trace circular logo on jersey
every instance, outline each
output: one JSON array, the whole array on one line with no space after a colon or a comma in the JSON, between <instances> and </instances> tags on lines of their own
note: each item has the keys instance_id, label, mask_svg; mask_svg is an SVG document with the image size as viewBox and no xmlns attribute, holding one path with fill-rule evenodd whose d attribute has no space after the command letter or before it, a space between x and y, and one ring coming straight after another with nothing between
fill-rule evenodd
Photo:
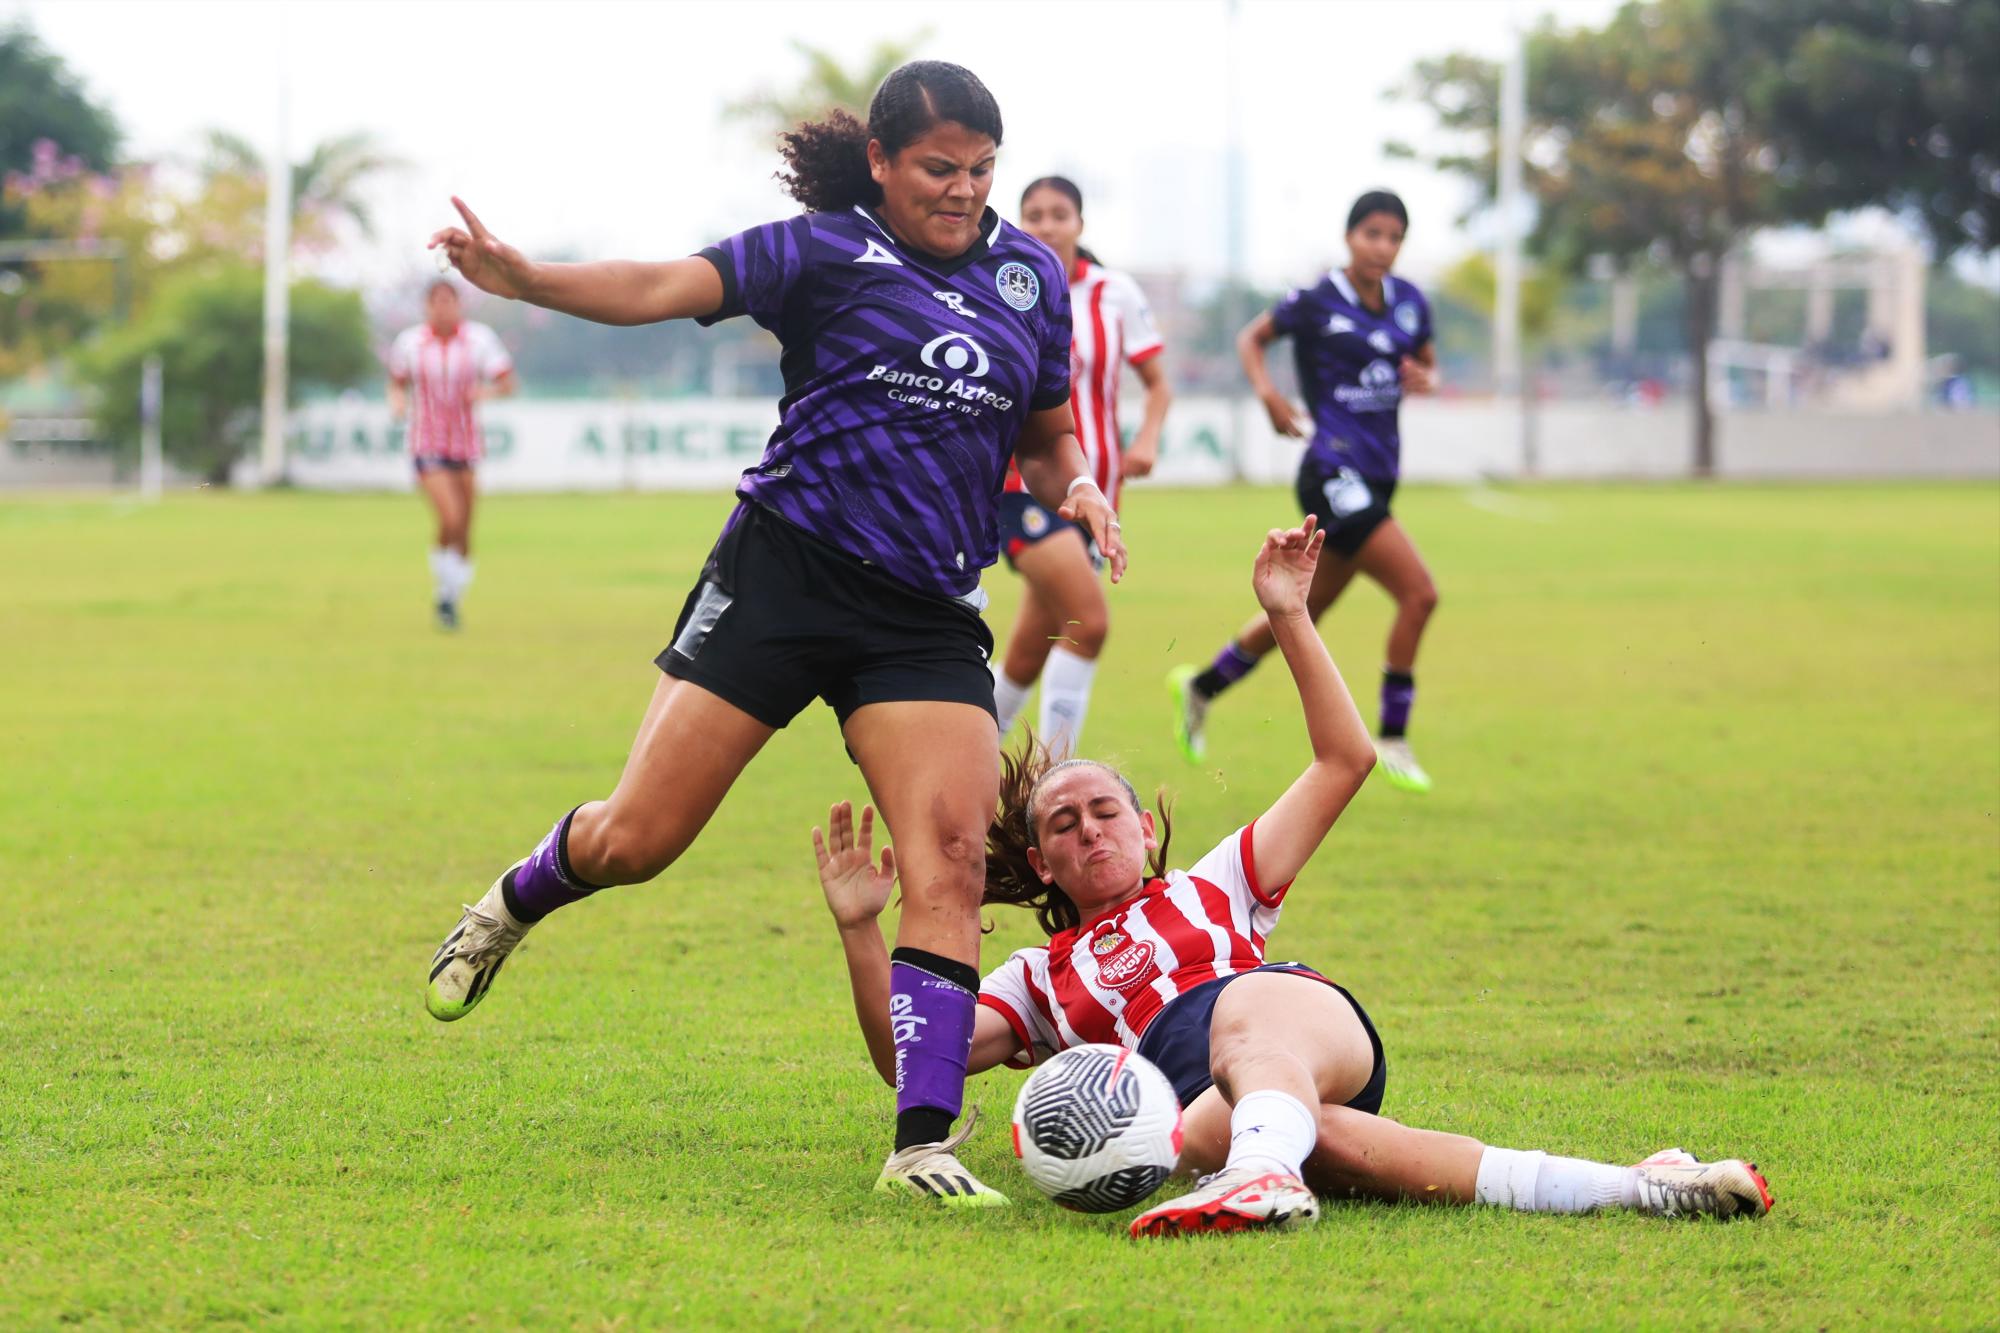
<instances>
[{"instance_id":1,"label":"circular logo on jersey","mask_svg":"<svg viewBox=\"0 0 2000 1333\"><path fill-rule=\"evenodd\" d=\"M1421 315L1413 302L1402 302L1397 304L1394 310L1394 320L1404 333L1413 337L1417 334Z\"/></svg>"},{"instance_id":2,"label":"circular logo on jersey","mask_svg":"<svg viewBox=\"0 0 2000 1333\"><path fill-rule=\"evenodd\" d=\"M1030 537L1038 538L1045 534L1049 527L1049 519L1047 511L1036 505L1024 508L1022 512L1022 527Z\"/></svg>"},{"instance_id":3,"label":"circular logo on jersey","mask_svg":"<svg viewBox=\"0 0 2000 1333\"><path fill-rule=\"evenodd\" d=\"M1019 311L1029 310L1036 304L1040 293L1039 281L1032 269L1018 262L1009 262L1000 268L996 276L996 287L999 295L1008 305Z\"/></svg>"},{"instance_id":4,"label":"circular logo on jersey","mask_svg":"<svg viewBox=\"0 0 2000 1333\"><path fill-rule=\"evenodd\" d=\"M1369 363L1359 374L1358 381L1364 387L1378 389L1397 383L1398 375L1395 367L1385 360L1376 360Z\"/></svg>"},{"instance_id":5,"label":"circular logo on jersey","mask_svg":"<svg viewBox=\"0 0 2000 1333\"><path fill-rule=\"evenodd\" d=\"M1091 949L1103 983L1115 989L1124 989L1140 981L1153 961L1154 949L1151 942L1136 940L1115 929L1100 936L1092 942Z\"/></svg>"}]
</instances>

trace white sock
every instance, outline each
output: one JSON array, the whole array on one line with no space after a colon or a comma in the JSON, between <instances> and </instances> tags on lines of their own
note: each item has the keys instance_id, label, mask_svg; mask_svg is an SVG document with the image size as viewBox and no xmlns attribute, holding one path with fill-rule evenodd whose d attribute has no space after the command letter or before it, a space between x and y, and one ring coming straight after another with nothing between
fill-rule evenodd
<instances>
[{"instance_id":1,"label":"white sock","mask_svg":"<svg viewBox=\"0 0 2000 1333\"><path fill-rule=\"evenodd\" d=\"M1538 1151L1519 1151L1487 1147L1482 1155L1476 1179L1477 1202L1529 1212L1554 1213L1585 1213L1599 1209L1629 1207L1636 1202L1637 1169L1549 1155Z\"/></svg>"},{"instance_id":2,"label":"white sock","mask_svg":"<svg viewBox=\"0 0 2000 1333\"><path fill-rule=\"evenodd\" d=\"M1236 1102L1231 1117L1231 1144L1224 1170L1250 1169L1262 1173L1277 1173L1297 1176L1317 1140L1318 1118L1314 1111L1289 1094L1272 1088L1249 1093Z\"/></svg>"},{"instance_id":3,"label":"white sock","mask_svg":"<svg viewBox=\"0 0 2000 1333\"><path fill-rule=\"evenodd\" d=\"M453 599L451 588L450 563L456 554L445 547L431 549L429 556L429 562L434 581L435 597L437 601L448 601Z\"/></svg>"},{"instance_id":4,"label":"white sock","mask_svg":"<svg viewBox=\"0 0 2000 1333\"><path fill-rule=\"evenodd\" d=\"M1083 657L1058 645L1051 649L1043 675L1039 729L1050 754L1059 757L1074 755L1088 710L1092 683L1097 665L1096 659Z\"/></svg>"},{"instance_id":5,"label":"white sock","mask_svg":"<svg viewBox=\"0 0 2000 1333\"><path fill-rule=\"evenodd\" d=\"M1013 681L1006 673L1002 666L996 663L993 667L995 704L999 731L1003 737L1008 734L1033 689L1033 681L1023 684Z\"/></svg>"},{"instance_id":6,"label":"white sock","mask_svg":"<svg viewBox=\"0 0 2000 1333\"><path fill-rule=\"evenodd\" d=\"M447 548L442 551L441 571L439 579L439 598L455 603L461 600L466 589L472 581L473 567L467 557Z\"/></svg>"}]
</instances>

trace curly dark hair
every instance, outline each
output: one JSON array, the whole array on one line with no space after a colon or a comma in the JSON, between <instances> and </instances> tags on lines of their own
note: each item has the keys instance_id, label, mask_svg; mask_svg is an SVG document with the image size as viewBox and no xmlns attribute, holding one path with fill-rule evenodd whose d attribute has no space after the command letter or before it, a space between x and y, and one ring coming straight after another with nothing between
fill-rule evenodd
<instances>
[{"instance_id":1,"label":"curly dark hair","mask_svg":"<svg viewBox=\"0 0 2000 1333\"><path fill-rule=\"evenodd\" d=\"M845 111L835 110L821 120L806 122L780 136L780 152L786 167L775 174L790 194L811 212L837 211L881 202L881 191L871 175L867 154L869 140L877 140L891 157L939 123L952 122L991 138L997 147L1002 139L1002 121L997 102L976 75L957 64L927 60L908 62L892 72L873 95L866 126Z\"/></svg>"},{"instance_id":2,"label":"curly dark hair","mask_svg":"<svg viewBox=\"0 0 2000 1333\"><path fill-rule=\"evenodd\" d=\"M1056 885L1043 883L1027 859L1027 850L1038 845L1035 830L1035 802L1044 784L1061 770L1086 765L1098 768L1116 778L1136 813L1143 809L1131 781L1112 767L1093 760L1070 758L1057 760L1030 734L1019 753L1004 753L999 805L987 835L985 887L981 905L1005 905L1032 908L1042 929L1051 936L1082 923L1077 905ZM1156 796L1159 843L1147 862L1150 875L1165 876L1172 829L1171 805L1162 789Z\"/></svg>"}]
</instances>

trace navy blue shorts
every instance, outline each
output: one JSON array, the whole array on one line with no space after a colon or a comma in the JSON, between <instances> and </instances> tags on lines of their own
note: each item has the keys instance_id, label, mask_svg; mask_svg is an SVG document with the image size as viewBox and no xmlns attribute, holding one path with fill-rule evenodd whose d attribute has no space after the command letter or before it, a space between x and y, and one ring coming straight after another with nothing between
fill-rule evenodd
<instances>
[{"instance_id":1,"label":"navy blue shorts","mask_svg":"<svg viewBox=\"0 0 2000 1333\"><path fill-rule=\"evenodd\" d=\"M1104 560L1094 543L1079 525L1044 507L1025 492L1002 492L999 511L1001 550L1011 568L1015 568L1015 558L1020 552L1062 531L1073 529L1083 535L1086 548L1094 569L1101 572Z\"/></svg>"},{"instance_id":2,"label":"navy blue shorts","mask_svg":"<svg viewBox=\"0 0 2000 1333\"><path fill-rule=\"evenodd\" d=\"M1166 1073L1184 1109L1214 1084L1210 1069L1210 1027L1213 1010L1223 988L1247 972L1207 982L1173 999L1145 1029L1136 1052ZM1380 1113L1386 1087L1386 1064L1382 1043L1368 1014L1350 992L1299 962L1267 964L1253 971L1290 972L1314 978L1332 987L1349 1001L1368 1036L1374 1053L1374 1065L1366 1086L1344 1105L1371 1115Z\"/></svg>"},{"instance_id":3,"label":"navy blue shorts","mask_svg":"<svg viewBox=\"0 0 2000 1333\"><path fill-rule=\"evenodd\" d=\"M434 470L455 471L470 471L473 466L473 460L429 455L415 455L412 460L414 469L419 476Z\"/></svg>"}]
</instances>

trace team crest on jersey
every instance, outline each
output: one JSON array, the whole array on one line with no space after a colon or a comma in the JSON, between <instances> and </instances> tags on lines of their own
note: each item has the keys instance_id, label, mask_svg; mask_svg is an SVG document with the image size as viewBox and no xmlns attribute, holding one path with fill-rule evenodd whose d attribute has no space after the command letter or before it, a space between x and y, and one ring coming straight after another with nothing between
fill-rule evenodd
<instances>
[{"instance_id":1,"label":"team crest on jersey","mask_svg":"<svg viewBox=\"0 0 2000 1333\"><path fill-rule=\"evenodd\" d=\"M1396 305L1394 312L1394 321L1408 335L1413 337L1417 334L1420 322L1420 314L1415 304L1411 302L1401 302Z\"/></svg>"},{"instance_id":2,"label":"team crest on jersey","mask_svg":"<svg viewBox=\"0 0 2000 1333\"><path fill-rule=\"evenodd\" d=\"M1092 940L1091 949L1102 982L1114 989L1127 989L1142 979L1153 961L1154 948L1151 942L1137 940L1114 928Z\"/></svg>"},{"instance_id":3,"label":"team crest on jersey","mask_svg":"<svg viewBox=\"0 0 2000 1333\"><path fill-rule=\"evenodd\" d=\"M1009 306L1019 311L1027 311L1036 304L1040 293L1039 281L1032 269L1018 262L1009 262L1000 268L996 276L996 287L999 295Z\"/></svg>"}]
</instances>

